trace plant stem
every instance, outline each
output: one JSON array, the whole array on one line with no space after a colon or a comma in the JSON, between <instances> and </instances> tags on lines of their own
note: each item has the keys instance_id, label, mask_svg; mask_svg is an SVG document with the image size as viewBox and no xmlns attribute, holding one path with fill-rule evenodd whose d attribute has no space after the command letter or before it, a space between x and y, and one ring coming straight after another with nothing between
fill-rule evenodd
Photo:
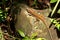
<instances>
[{"instance_id":1,"label":"plant stem","mask_svg":"<svg viewBox=\"0 0 60 40\"><path fill-rule=\"evenodd\" d=\"M58 4L59 4L59 0L58 0L51 14L51 18L52 17L57 8Z\"/></svg>"},{"instance_id":2,"label":"plant stem","mask_svg":"<svg viewBox=\"0 0 60 40\"><path fill-rule=\"evenodd\" d=\"M0 40L5 40L3 36L3 33L1 29L1 25L0 28Z\"/></svg>"}]
</instances>

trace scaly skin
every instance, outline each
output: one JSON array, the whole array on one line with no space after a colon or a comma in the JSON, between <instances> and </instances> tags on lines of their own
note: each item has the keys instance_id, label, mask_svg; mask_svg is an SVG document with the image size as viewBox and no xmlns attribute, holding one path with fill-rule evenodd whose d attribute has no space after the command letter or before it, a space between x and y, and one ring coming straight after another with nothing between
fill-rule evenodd
<instances>
[{"instance_id":1,"label":"scaly skin","mask_svg":"<svg viewBox=\"0 0 60 40\"><path fill-rule=\"evenodd\" d=\"M42 19L40 20L44 22L43 23L47 26L47 23L43 14L40 14L40 15L36 13L36 11L31 8L28 8L27 11L38 19Z\"/></svg>"},{"instance_id":2,"label":"scaly skin","mask_svg":"<svg viewBox=\"0 0 60 40\"><path fill-rule=\"evenodd\" d=\"M44 15L40 14L40 15L36 13L36 11L31 8L27 8L27 11L38 19L42 19L40 20L43 21L43 22L46 26L48 32L49 32L51 40L53 40L52 35L51 37L51 32L50 31L47 23L45 19Z\"/></svg>"}]
</instances>

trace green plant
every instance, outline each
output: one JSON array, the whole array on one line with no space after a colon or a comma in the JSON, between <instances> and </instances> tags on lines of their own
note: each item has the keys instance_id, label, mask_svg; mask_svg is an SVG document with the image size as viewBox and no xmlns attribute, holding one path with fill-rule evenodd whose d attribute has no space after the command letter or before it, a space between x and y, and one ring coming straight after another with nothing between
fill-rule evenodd
<instances>
[{"instance_id":1,"label":"green plant","mask_svg":"<svg viewBox=\"0 0 60 40\"><path fill-rule=\"evenodd\" d=\"M34 1L33 5L37 5L37 0L34 0Z\"/></svg>"},{"instance_id":2,"label":"green plant","mask_svg":"<svg viewBox=\"0 0 60 40\"><path fill-rule=\"evenodd\" d=\"M8 12L4 10L0 7L0 23L1 21L2 23L3 19L4 21L7 16Z\"/></svg>"},{"instance_id":3,"label":"green plant","mask_svg":"<svg viewBox=\"0 0 60 40\"><path fill-rule=\"evenodd\" d=\"M55 12L60 1L60 0L51 0L50 3L56 3L56 4L53 10L52 9L51 18ZM60 22L56 21L58 20L52 19L51 20L51 21L60 32ZM57 13L60 13L60 9L58 9Z\"/></svg>"},{"instance_id":4,"label":"green plant","mask_svg":"<svg viewBox=\"0 0 60 40\"><path fill-rule=\"evenodd\" d=\"M4 21L6 19L8 12L8 10L5 10L8 8L6 6L8 5L6 5L8 0L1 0L0 5L1 5L0 8L0 22Z\"/></svg>"},{"instance_id":5,"label":"green plant","mask_svg":"<svg viewBox=\"0 0 60 40\"><path fill-rule=\"evenodd\" d=\"M60 14L60 9L56 12Z\"/></svg>"},{"instance_id":6,"label":"green plant","mask_svg":"<svg viewBox=\"0 0 60 40\"><path fill-rule=\"evenodd\" d=\"M57 8L58 4L59 4L60 0L51 0L50 3L53 3L57 2L51 14L51 18L52 17ZM58 11L60 14L59 10Z\"/></svg>"},{"instance_id":7,"label":"green plant","mask_svg":"<svg viewBox=\"0 0 60 40\"><path fill-rule=\"evenodd\" d=\"M33 33L31 36L31 37L26 36L23 31L19 30L17 30L18 32L23 38L22 40L47 40L44 38L35 38L37 35L37 33Z\"/></svg>"},{"instance_id":8,"label":"green plant","mask_svg":"<svg viewBox=\"0 0 60 40\"><path fill-rule=\"evenodd\" d=\"M1 29L1 25L0 28L0 40L5 40L3 36L3 33Z\"/></svg>"},{"instance_id":9,"label":"green plant","mask_svg":"<svg viewBox=\"0 0 60 40\"><path fill-rule=\"evenodd\" d=\"M17 30L19 34L23 37L25 37L25 33L24 35L23 31L19 30Z\"/></svg>"},{"instance_id":10,"label":"green plant","mask_svg":"<svg viewBox=\"0 0 60 40\"><path fill-rule=\"evenodd\" d=\"M51 20L51 21L60 32L60 22L56 21L58 20L52 19Z\"/></svg>"},{"instance_id":11,"label":"green plant","mask_svg":"<svg viewBox=\"0 0 60 40\"><path fill-rule=\"evenodd\" d=\"M58 1L59 0L51 0L50 3L54 3Z\"/></svg>"}]
</instances>

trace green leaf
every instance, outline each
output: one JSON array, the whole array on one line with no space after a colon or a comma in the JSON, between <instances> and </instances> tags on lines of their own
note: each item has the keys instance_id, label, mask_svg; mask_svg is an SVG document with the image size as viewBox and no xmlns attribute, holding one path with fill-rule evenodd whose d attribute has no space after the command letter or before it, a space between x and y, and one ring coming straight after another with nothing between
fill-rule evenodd
<instances>
[{"instance_id":1,"label":"green leaf","mask_svg":"<svg viewBox=\"0 0 60 40\"><path fill-rule=\"evenodd\" d=\"M38 38L35 40L47 40L44 38Z\"/></svg>"},{"instance_id":2,"label":"green leaf","mask_svg":"<svg viewBox=\"0 0 60 40\"><path fill-rule=\"evenodd\" d=\"M59 31L60 29L60 24L57 24L56 27Z\"/></svg>"},{"instance_id":3,"label":"green leaf","mask_svg":"<svg viewBox=\"0 0 60 40\"><path fill-rule=\"evenodd\" d=\"M59 25L58 21L55 25L55 26Z\"/></svg>"},{"instance_id":4,"label":"green leaf","mask_svg":"<svg viewBox=\"0 0 60 40\"><path fill-rule=\"evenodd\" d=\"M51 22L55 24L57 23L57 20L54 19L50 19Z\"/></svg>"},{"instance_id":5,"label":"green leaf","mask_svg":"<svg viewBox=\"0 0 60 40\"><path fill-rule=\"evenodd\" d=\"M21 40L36 40L36 39L24 38L24 39Z\"/></svg>"},{"instance_id":6,"label":"green leaf","mask_svg":"<svg viewBox=\"0 0 60 40\"><path fill-rule=\"evenodd\" d=\"M34 0L34 5L35 5L37 0Z\"/></svg>"},{"instance_id":7,"label":"green leaf","mask_svg":"<svg viewBox=\"0 0 60 40\"><path fill-rule=\"evenodd\" d=\"M23 31L19 30L17 30L19 34L23 37L25 37L25 35Z\"/></svg>"},{"instance_id":8,"label":"green leaf","mask_svg":"<svg viewBox=\"0 0 60 40\"><path fill-rule=\"evenodd\" d=\"M0 9L0 13L3 13L2 9L1 11Z\"/></svg>"},{"instance_id":9,"label":"green leaf","mask_svg":"<svg viewBox=\"0 0 60 40\"><path fill-rule=\"evenodd\" d=\"M60 1L60 0L57 0L59 1Z\"/></svg>"},{"instance_id":10,"label":"green leaf","mask_svg":"<svg viewBox=\"0 0 60 40\"><path fill-rule=\"evenodd\" d=\"M51 22L55 21L53 20L55 19L50 19Z\"/></svg>"},{"instance_id":11,"label":"green leaf","mask_svg":"<svg viewBox=\"0 0 60 40\"><path fill-rule=\"evenodd\" d=\"M54 20L53 22L54 24L57 23L57 20Z\"/></svg>"},{"instance_id":12,"label":"green leaf","mask_svg":"<svg viewBox=\"0 0 60 40\"><path fill-rule=\"evenodd\" d=\"M33 32L30 38L33 38L37 36L38 34L36 31L34 34Z\"/></svg>"},{"instance_id":13,"label":"green leaf","mask_svg":"<svg viewBox=\"0 0 60 40\"><path fill-rule=\"evenodd\" d=\"M24 40L29 40L31 39L23 38L25 39L21 39Z\"/></svg>"},{"instance_id":14,"label":"green leaf","mask_svg":"<svg viewBox=\"0 0 60 40\"><path fill-rule=\"evenodd\" d=\"M50 3L54 3L58 1L59 0L51 0Z\"/></svg>"},{"instance_id":15,"label":"green leaf","mask_svg":"<svg viewBox=\"0 0 60 40\"><path fill-rule=\"evenodd\" d=\"M0 17L4 15L0 14Z\"/></svg>"},{"instance_id":16,"label":"green leaf","mask_svg":"<svg viewBox=\"0 0 60 40\"><path fill-rule=\"evenodd\" d=\"M33 2L32 6L37 5L37 0L34 0L34 4Z\"/></svg>"},{"instance_id":17,"label":"green leaf","mask_svg":"<svg viewBox=\"0 0 60 40\"><path fill-rule=\"evenodd\" d=\"M56 12L60 14L60 9Z\"/></svg>"},{"instance_id":18,"label":"green leaf","mask_svg":"<svg viewBox=\"0 0 60 40\"><path fill-rule=\"evenodd\" d=\"M21 40L30 40L30 38L26 36Z\"/></svg>"}]
</instances>

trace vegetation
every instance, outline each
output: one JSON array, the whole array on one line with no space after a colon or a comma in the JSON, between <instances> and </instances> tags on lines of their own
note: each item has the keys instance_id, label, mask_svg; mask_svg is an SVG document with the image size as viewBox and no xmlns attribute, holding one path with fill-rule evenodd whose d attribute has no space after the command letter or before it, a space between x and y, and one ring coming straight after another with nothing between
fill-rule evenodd
<instances>
[{"instance_id":1,"label":"vegetation","mask_svg":"<svg viewBox=\"0 0 60 40\"><path fill-rule=\"evenodd\" d=\"M60 0L51 0L50 3L53 3L57 2L51 14L51 18L52 17L56 10L60 1ZM56 22L58 21L54 19L51 19L51 22L55 25L58 30L60 30L60 22ZM57 13L60 13L60 9L58 9Z\"/></svg>"},{"instance_id":2,"label":"vegetation","mask_svg":"<svg viewBox=\"0 0 60 40\"><path fill-rule=\"evenodd\" d=\"M1 0L1 2L0 2L0 30L2 30L2 24L4 27L3 28L7 28L8 31L11 32L10 34L15 34L15 32L11 30L11 28L10 27L11 25L10 24L11 24L11 21L13 21L14 22L15 20L13 20L13 17L15 17L15 15L14 14L11 14L12 7L18 8L16 6L19 3L23 1L20 1L19 0L17 1L17 0ZM51 7L51 9L53 9L50 16L51 16L51 23L56 26L55 26L60 31L60 20L56 20L56 18L52 18L52 16L55 16L53 15L56 12L57 8L58 8L60 0L50 0L50 4L56 3L55 7L53 8ZM37 36L37 33L34 33L31 35L31 37L26 36L23 31L20 30L17 30L17 33L19 33L19 35L22 37L22 40L46 40L45 38L35 38ZM32 6L32 8L35 8L35 9L41 9L42 8L42 10L47 8L45 7L46 5L45 6L43 4L47 4L47 3L44 3L46 1L42 2L39 4L39 1L37 2L37 0L34 0L33 3L32 3L33 5L31 5ZM14 37L14 35L11 36L11 35L9 35L9 37L11 37L14 38L16 40L16 39L19 40L19 37L18 38L17 37ZM0 32L0 38L2 38L2 40L4 40L4 38L2 38L2 37L4 33ZM56 14L58 13L60 15L60 9L59 8ZM8 37L5 37L6 40ZM42 4L40 7L39 5ZM49 5L47 6L48 9L48 6L51 6ZM15 9L14 11L16 11ZM8 28L6 26L8 26ZM14 5L12 6L12 5ZM57 15L57 16L59 16ZM41 0L40 1L41 1ZM18 1L19 1L19 2ZM28 3L28 2L27 2ZM31 4L31 3L30 3ZM43 7L43 8L42 7ZM13 33L12 32L13 32ZM7 35L8 36L8 35Z\"/></svg>"},{"instance_id":3,"label":"vegetation","mask_svg":"<svg viewBox=\"0 0 60 40\"><path fill-rule=\"evenodd\" d=\"M24 38L21 40L47 40L44 38L35 38L37 35L37 33L33 33L31 36L31 37L26 36L23 32L24 31L18 30L19 34Z\"/></svg>"}]
</instances>

